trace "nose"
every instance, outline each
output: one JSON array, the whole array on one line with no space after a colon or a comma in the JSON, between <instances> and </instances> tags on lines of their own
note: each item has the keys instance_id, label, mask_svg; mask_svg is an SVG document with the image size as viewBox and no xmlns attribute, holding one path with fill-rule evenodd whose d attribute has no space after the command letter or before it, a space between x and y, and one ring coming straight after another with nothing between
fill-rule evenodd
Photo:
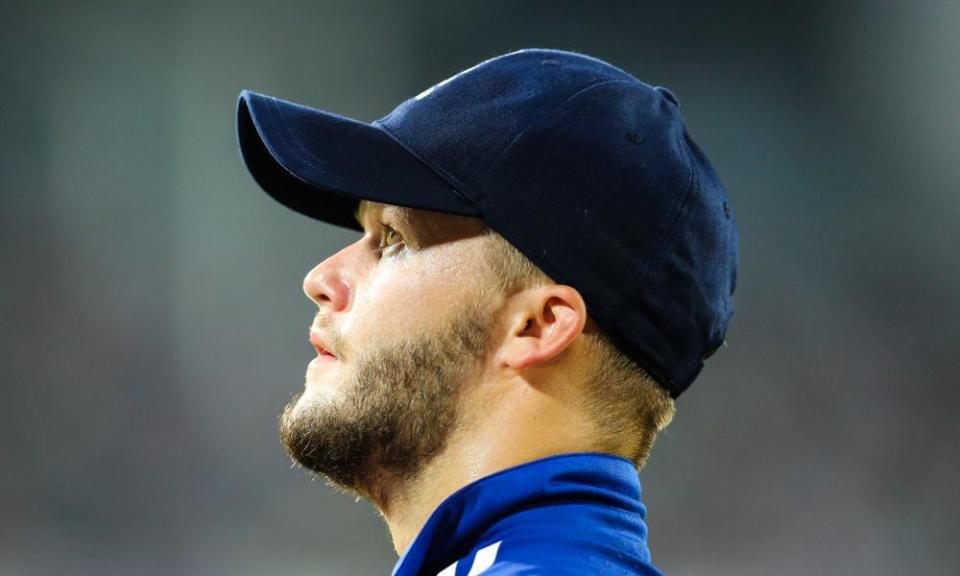
<instances>
[{"instance_id":1,"label":"nose","mask_svg":"<svg viewBox=\"0 0 960 576\"><path fill-rule=\"evenodd\" d=\"M352 288L352 282L346 266L347 262L346 255L348 248L344 249L323 261L308 272L303 281L303 288L305 295L320 307L328 307L331 312L343 311L349 305Z\"/></svg>"}]
</instances>

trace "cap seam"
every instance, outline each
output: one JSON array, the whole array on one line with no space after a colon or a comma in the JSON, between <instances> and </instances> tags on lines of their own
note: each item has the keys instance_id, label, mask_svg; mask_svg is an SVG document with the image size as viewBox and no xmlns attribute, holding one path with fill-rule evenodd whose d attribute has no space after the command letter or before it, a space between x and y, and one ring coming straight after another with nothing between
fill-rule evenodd
<instances>
[{"instance_id":1,"label":"cap seam","mask_svg":"<svg viewBox=\"0 0 960 576\"><path fill-rule=\"evenodd\" d=\"M274 97L269 97L271 106L274 110L274 114L284 120L278 123L279 133L283 142L289 147L293 144L301 153L301 160L314 169L322 169L330 164L313 154L303 143L290 132L287 121L288 117L285 113L284 109L279 103L278 99ZM284 166L286 170L301 180L304 180L292 170ZM283 166L277 157L273 159Z\"/></svg>"},{"instance_id":2,"label":"cap seam","mask_svg":"<svg viewBox=\"0 0 960 576\"><path fill-rule=\"evenodd\" d=\"M638 81L625 79L607 79L594 82L580 89L571 95L548 112L538 121L526 127L513 138L503 149L497 156L490 161L489 166L493 166L529 131L542 125L554 116L556 112L565 106L572 100L589 90L610 83L619 83L634 84Z\"/></svg>"},{"instance_id":3,"label":"cap seam","mask_svg":"<svg viewBox=\"0 0 960 576\"><path fill-rule=\"evenodd\" d=\"M271 105L275 110L275 114L285 120L279 123L279 127L283 135L283 140L289 147L291 143L300 150L303 156L304 161L313 168L321 167L313 161L322 162L322 160L314 155L310 150L306 148L302 142L291 134L288 127L287 116L277 100L271 97Z\"/></svg>"},{"instance_id":4,"label":"cap seam","mask_svg":"<svg viewBox=\"0 0 960 576\"><path fill-rule=\"evenodd\" d=\"M290 132L286 116L278 98L267 96L273 115L284 120L273 125L277 128L274 133L288 149L293 145L303 153L297 158L313 169L324 170L324 165L319 165L313 161L323 162L323 160L314 155L303 143ZM269 139L262 134L254 121L255 128L260 139L273 161L292 177L308 186L315 187L316 185L305 178L295 169L281 161L283 155L270 149L267 143ZM341 188L325 184L321 189L345 197L350 197ZM251 112L251 120L253 123L253 116Z\"/></svg>"},{"instance_id":5,"label":"cap seam","mask_svg":"<svg viewBox=\"0 0 960 576\"><path fill-rule=\"evenodd\" d=\"M644 282L655 262L660 261L661 255L670 241L674 236L696 186L697 179L696 170L691 170L690 183L680 207L669 228L663 235L659 245L637 285L627 293L632 293ZM671 394L675 389L678 396L689 384L687 377L702 359L697 355L692 361L681 364L684 368L682 374L671 378Z\"/></svg>"},{"instance_id":6,"label":"cap seam","mask_svg":"<svg viewBox=\"0 0 960 576\"><path fill-rule=\"evenodd\" d=\"M312 167L316 169L316 165L310 159L318 160L295 138L290 133L285 122L280 122L275 125L280 129L276 132L280 137L282 142L289 148L291 143L301 150L305 156L304 160ZM276 98L270 97L269 103L271 108L273 108L273 114L286 120L286 117ZM274 157L275 161L282 166L289 172L293 173L293 171L282 164L278 158ZM261 135L261 140L267 141Z\"/></svg>"},{"instance_id":7,"label":"cap seam","mask_svg":"<svg viewBox=\"0 0 960 576\"><path fill-rule=\"evenodd\" d=\"M660 261L663 252L676 231L693 192L697 181L697 173L690 164L690 155L686 147L681 147L690 172L689 178L683 198L675 215L664 229L651 256L638 279L624 294L631 295L642 288L655 263ZM671 397L676 398L689 384L686 380L691 368L696 366L696 360L692 363L682 363L683 370L681 375L677 375L667 366L665 386L670 393Z\"/></svg>"},{"instance_id":8,"label":"cap seam","mask_svg":"<svg viewBox=\"0 0 960 576\"><path fill-rule=\"evenodd\" d=\"M694 184L697 177L696 171L691 165L689 152L684 145L682 148L687 166L690 171L689 179L681 202L679 208L667 227L664 228L652 254L636 284L627 293L631 293L644 282L649 274L652 267L658 261L669 240L673 235L676 229L686 207L689 199L695 187Z\"/></svg>"}]
</instances>

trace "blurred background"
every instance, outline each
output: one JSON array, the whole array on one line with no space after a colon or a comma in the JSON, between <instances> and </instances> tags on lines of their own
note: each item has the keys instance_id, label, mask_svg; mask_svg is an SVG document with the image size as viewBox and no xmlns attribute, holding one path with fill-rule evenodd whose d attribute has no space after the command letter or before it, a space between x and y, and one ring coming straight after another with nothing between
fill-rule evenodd
<instances>
[{"instance_id":1,"label":"blurred background","mask_svg":"<svg viewBox=\"0 0 960 576\"><path fill-rule=\"evenodd\" d=\"M677 93L691 132L708 153L728 187L740 229L740 272L728 347L710 359L642 473L655 564L675 575L954 574L960 561L957 390L960 326L960 267L955 256L960 212L960 2L523 2L201 1L56 2L3 0L0 30L0 575L368 575L389 574L396 560L385 524L369 505L333 491L291 466L277 438L277 415L302 382L306 363L314 354L305 337L314 309L300 289L304 273L358 235L290 213L259 190L242 165L235 139L235 98L244 87L370 122L441 79L493 56L524 47L563 48L597 56Z\"/></svg>"}]
</instances>

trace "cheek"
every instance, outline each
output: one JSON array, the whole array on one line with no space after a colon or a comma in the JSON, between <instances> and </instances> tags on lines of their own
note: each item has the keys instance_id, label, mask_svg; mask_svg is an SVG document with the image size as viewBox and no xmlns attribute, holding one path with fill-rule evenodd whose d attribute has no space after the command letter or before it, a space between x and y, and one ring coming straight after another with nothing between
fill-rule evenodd
<instances>
[{"instance_id":1,"label":"cheek","mask_svg":"<svg viewBox=\"0 0 960 576\"><path fill-rule=\"evenodd\" d=\"M357 296L354 312L348 325L343 327L348 338L347 330L366 336L382 332L397 334L415 327L427 328L438 325L448 311L460 305L472 292L469 279L473 277L468 267L449 256L445 257L439 251L434 257L420 259L415 265L412 260L383 269Z\"/></svg>"}]
</instances>

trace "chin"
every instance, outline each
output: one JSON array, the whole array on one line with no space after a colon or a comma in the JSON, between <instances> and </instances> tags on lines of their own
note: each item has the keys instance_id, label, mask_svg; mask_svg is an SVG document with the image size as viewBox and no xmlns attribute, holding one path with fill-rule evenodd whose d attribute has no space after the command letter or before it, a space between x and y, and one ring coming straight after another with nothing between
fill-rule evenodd
<instances>
[{"instance_id":1,"label":"chin","mask_svg":"<svg viewBox=\"0 0 960 576\"><path fill-rule=\"evenodd\" d=\"M305 377L304 390L295 408L298 411L304 407L313 404L330 402L336 395L342 395L343 391L343 379L338 370L321 370L319 371L308 368Z\"/></svg>"}]
</instances>

